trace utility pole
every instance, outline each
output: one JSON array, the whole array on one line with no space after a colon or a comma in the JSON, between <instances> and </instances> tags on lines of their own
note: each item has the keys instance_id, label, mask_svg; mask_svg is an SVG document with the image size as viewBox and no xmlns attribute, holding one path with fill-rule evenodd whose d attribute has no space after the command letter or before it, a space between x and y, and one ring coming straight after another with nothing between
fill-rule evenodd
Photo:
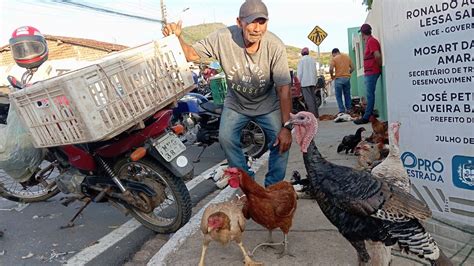
<instances>
[{"instance_id":1,"label":"utility pole","mask_svg":"<svg viewBox=\"0 0 474 266\"><path fill-rule=\"evenodd\" d=\"M162 20L163 28L167 23L167 14L166 7L164 3L164 0L160 0L160 4Z\"/></svg>"}]
</instances>

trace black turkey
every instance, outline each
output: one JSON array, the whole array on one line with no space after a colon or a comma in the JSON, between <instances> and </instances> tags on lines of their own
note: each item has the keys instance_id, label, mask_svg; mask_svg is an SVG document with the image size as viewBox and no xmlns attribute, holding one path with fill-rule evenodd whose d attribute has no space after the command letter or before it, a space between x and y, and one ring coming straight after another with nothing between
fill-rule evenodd
<instances>
[{"instance_id":1,"label":"black turkey","mask_svg":"<svg viewBox=\"0 0 474 266\"><path fill-rule=\"evenodd\" d=\"M311 184L312 193L326 217L352 245L356 249L360 262L366 262L370 260L364 241L369 240L381 242L388 246L398 243L402 250L416 255L429 261L435 265L453 265L442 252L430 234L426 232L420 221L427 219L432 215L429 208L410 194L395 186L380 179L365 171L359 171L348 167L336 165L324 159L318 150L313 140L318 128L318 121L310 112L300 112L295 115L291 114L290 122L295 126L296 140L301 147L306 170Z\"/></svg>"}]
</instances>

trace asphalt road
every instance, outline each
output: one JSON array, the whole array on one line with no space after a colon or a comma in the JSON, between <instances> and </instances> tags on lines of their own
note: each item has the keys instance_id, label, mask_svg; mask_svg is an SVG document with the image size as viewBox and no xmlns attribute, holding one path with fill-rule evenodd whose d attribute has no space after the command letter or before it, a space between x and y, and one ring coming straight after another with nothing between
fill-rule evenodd
<instances>
[{"instance_id":1,"label":"asphalt road","mask_svg":"<svg viewBox=\"0 0 474 266\"><path fill-rule=\"evenodd\" d=\"M156 234L142 226L133 225L137 223L132 221L119 210L107 203L94 203L89 205L75 223L75 227L60 230L60 225L65 225L73 216L82 203L76 202L66 207L60 204L59 199L65 195L60 194L46 202L22 205L0 198L0 229L6 233L0 239L0 265L38 265L46 263L54 265L60 265L76 258L78 253L89 259L89 264L98 265L104 263L111 265L120 264L137 251L141 245ZM224 160L224 155L218 143L208 147L201 157L200 162L195 164L195 176ZM190 192L193 204L197 204L200 200L217 189L211 180L206 180L193 187ZM191 160L198 154L201 148L190 146L186 152ZM120 236L121 240L104 248L108 241L112 242L116 236Z\"/></svg>"}]
</instances>

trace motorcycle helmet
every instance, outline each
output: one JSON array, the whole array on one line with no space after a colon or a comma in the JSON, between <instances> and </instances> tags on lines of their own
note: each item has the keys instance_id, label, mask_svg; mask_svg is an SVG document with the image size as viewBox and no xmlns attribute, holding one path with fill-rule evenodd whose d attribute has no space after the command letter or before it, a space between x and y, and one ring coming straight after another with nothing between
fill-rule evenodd
<instances>
[{"instance_id":1,"label":"motorcycle helmet","mask_svg":"<svg viewBox=\"0 0 474 266\"><path fill-rule=\"evenodd\" d=\"M33 27L29 26L24 26L16 29L12 34L12 36L9 41L13 58L17 64L21 67L29 69L38 68L41 64L47 60L48 56L48 49L46 41L44 37L39 30Z\"/></svg>"}]
</instances>

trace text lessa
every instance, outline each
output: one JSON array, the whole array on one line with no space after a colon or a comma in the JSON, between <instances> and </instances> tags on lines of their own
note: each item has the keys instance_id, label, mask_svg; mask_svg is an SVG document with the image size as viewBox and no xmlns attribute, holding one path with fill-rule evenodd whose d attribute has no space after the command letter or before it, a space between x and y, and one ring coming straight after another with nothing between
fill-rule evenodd
<instances>
[{"instance_id":1,"label":"text lessa","mask_svg":"<svg viewBox=\"0 0 474 266\"><path fill-rule=\"evenodd\" d=\"M435 3L437 4L406 11L406 17L408 20L413 19L419 19L419 23L420 27L434 26L435 25L453 21L453 19L457 21L474 17L474 8L462 10L458 10L453 14L450 13L446 14L438 14L446 11L466 7L474 4L474 0L454 0L446 2L440 3Z\"/></svg>"}]
</instances>

